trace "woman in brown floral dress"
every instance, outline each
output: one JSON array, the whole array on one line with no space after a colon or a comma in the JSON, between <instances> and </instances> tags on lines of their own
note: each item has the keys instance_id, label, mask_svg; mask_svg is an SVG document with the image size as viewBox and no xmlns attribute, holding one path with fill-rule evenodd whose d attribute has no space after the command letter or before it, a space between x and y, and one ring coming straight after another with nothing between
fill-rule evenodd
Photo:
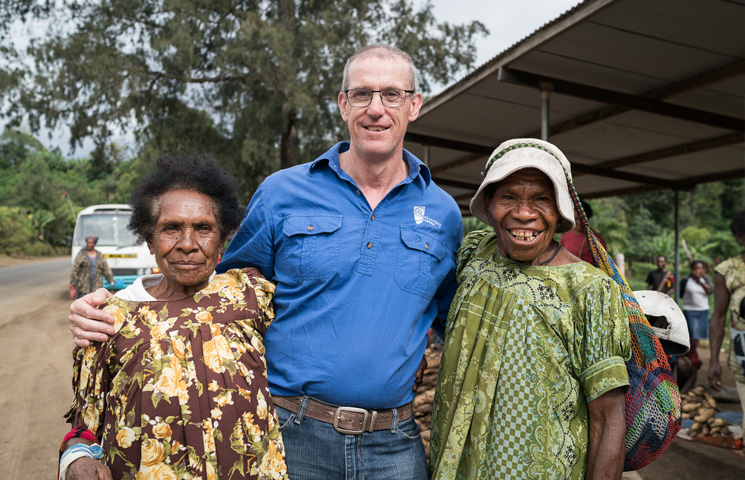
<instances>
[{"instance_id":1,"label":"woman in brown floral dress","mask_svg":"<svg viewBox=\"0 0 745 480\"><path fill-rule=\"evenodd\" d=\"M73 380L75 398L67 416L76 433L87 427L104 450L100 461L85 453L96 447L73 447L76 459L64 453L76 443L91 443L83 438L66 438L62 450L61 478L74 479L100 478L127 479L269 479L286 478L284 450L266 378L263 335L274 318L271 301L275 287L254 269L232 270L216 276L214 270L224 238L241 223L242 212L235 193L238 184L210 159L161 156L154 171L140 183L133 196L133 214L129 229L145 239L162 273L143 277L108 301L104 309L114 317L116 334L107 342L76 350Z\"/></svg>"}]
</instances>

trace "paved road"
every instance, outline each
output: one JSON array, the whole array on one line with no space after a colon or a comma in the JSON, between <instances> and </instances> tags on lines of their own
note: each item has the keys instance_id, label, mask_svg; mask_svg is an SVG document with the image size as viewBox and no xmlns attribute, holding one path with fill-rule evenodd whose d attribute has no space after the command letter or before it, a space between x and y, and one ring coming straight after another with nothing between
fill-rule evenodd
<instances>
[{"instance_id":1,"label":"paved road","mask_svg":"<svg viewBox=\"0 0 745 480\"><path fill-rule=\"evenodd\" d=\"M56 477L59 443L69 428L62 416L69 406L72 398L71 379L71 354L73 343L67 327L67 314L70 301L68 286L70 264L67 258L29 263L24 265L0 268L0 371L0 411L2 415L2 427L0 431L0 480L21 479L51 479Z\"/></svg>"},{"instance_id":2,"label":"paved road","mask_svg":"<svg viewBox=\"0 0 745 480\"><path fill-rule=\"evenodd\" d=\"M9 310L16 311L18 306L23 303L27 305L34 294L46 298L50 295L57 296L66 292L69 279L71 265L68 257L60 258L21 265L0 268L0 319L0 327L11 320Z\"/></svg>"}]
</instances>

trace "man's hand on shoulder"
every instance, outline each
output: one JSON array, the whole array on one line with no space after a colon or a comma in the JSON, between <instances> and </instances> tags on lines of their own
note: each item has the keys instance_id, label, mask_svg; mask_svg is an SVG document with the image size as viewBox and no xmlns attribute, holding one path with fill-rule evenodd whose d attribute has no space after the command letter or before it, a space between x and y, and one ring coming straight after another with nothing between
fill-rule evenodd
<instances>
[{"instance_id":1,"label":"man's hand on shoulder","mask_svg":"<svg viewBox=\"0 0 745 480\"><path fill-rule=\"evenodd\" d=\"M70 328L75 344L80 347L88 347L92 341L104 342L108 340L109 336L115 334L113 326L114 320L111 315L97 308L105 302L112 294L103 288L101 288L96 291L88 294L74 301L70 307L70 314L68 318L70 324Z\"/></svg>"}]
</instances>

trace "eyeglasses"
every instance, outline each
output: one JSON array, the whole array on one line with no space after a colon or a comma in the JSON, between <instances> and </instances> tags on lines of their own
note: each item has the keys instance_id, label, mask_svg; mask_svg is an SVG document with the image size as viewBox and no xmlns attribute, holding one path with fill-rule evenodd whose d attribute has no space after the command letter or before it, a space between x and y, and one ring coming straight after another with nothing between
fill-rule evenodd
<instances>
[{"instance_id":1,"label":"eyeglasses","mask_svg":"<svg viewBox=\"0 0 745 480\"><path fill-rule=\"evenodd\" d=\"M344 92L350 105L354 107L365 107L369 106L375 93L379 93L383 106L388 107L402 107L406 101L406 93L413 94L416 90L409 90L394 88L390 88L382 90L372 90L364 88L347 89Z\"/></svg>"}]
</instances>

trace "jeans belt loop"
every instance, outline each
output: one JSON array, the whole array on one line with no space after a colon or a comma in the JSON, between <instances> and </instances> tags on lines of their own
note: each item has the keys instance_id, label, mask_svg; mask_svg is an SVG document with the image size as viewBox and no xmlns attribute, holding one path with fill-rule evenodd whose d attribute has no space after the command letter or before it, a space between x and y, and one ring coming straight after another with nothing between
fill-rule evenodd
<instances>
[{"instance_id":1,"label":"jeans belt loop","mask_svg":"<svg viewBox=\"0 0 745 480\"><path fill-rule=\"evenodd\" d=\"M392 409L392 415L391 428L390 433L395 433L397 427L398 419L398 410L399 409L396 408Z\"/></svg>"},{"instance_id":2,"label":"jeans belt loop","mask_svg":"<svg viewBox=\"0 0 745 480\"><path fill-rule=\"evenodd\" d=\"M311 398L307 396L303 396L301 402L300 407L299 407L295 421L295 423L299 425L302 421L304 417L306 408Z\"/></svg>"}]
</instances>

